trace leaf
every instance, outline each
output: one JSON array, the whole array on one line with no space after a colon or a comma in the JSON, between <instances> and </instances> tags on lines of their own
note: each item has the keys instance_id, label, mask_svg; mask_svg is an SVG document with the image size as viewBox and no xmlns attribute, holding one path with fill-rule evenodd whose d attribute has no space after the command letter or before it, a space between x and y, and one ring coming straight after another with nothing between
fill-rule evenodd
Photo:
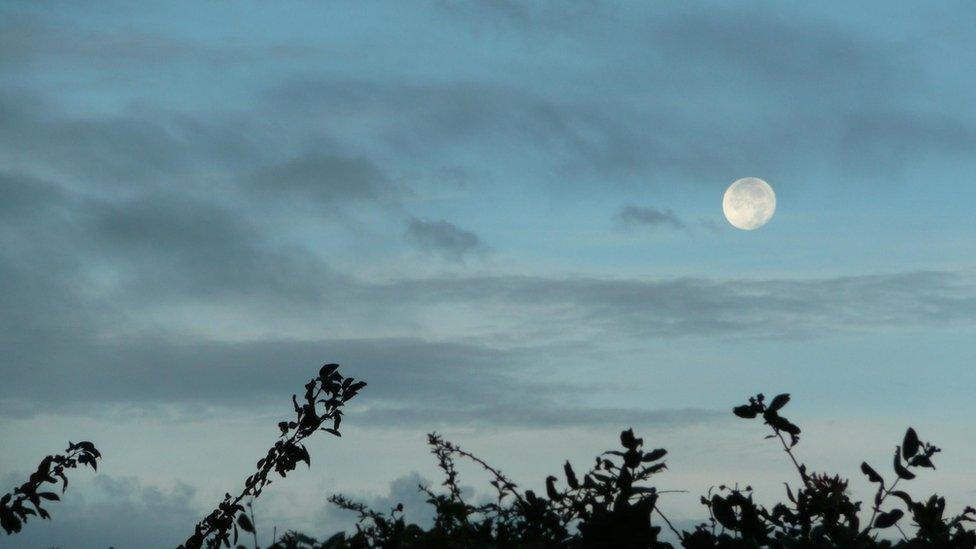
<instances>
[{"instance_id":1,"label":"leaf","mask_svg":"<svg viewBox=\"0 0 976 549\"><path fill-rule=\"evenodd\" d=\"M621 432L620 437L621 445L626 448L630 450L637 448L637 440L634 434L633 429L628 429Z\"/></svg>"},{"instance_id":2,"label":"leaf","mask_svg":"<svg viewBox=\"0 0 976 549\"><path fill-rule=\"evenodd\" d=\"M905 433L902 448L902 456L907 460L911 458L917 454L920 448L920 442L917 433L913 428L909 427Z\"/></svg>"},{"instance_id":3,"label":"leaf","mask_svg":"<svg viewBox=\"0 0 976 549\"><path fill-rule=\"evenodd\" d=\"M354 391L358 391L366 386L367 386L367 382L362 381L352 384L349 388L349 389Z\"/></svg>"},{"instance_id":4,"label":"leaf","mask_svg":"<svg viewBox=\"0 0 976 549\"><path fill-rule=\"evenodd\" d=\"M647 475L656 473L667 468L666 463L657 463L653 465L646 467L640 471L642 475Z\"/></svg>"},{"instance_id":5,"label":"leaf","mask_svg":"<svg viewBox=\"0 0 976 549\"><path fill-rule=\"evenodd\" d=\"M775 396L766 409L775 412L779 410L785 406L790 400L790 396L789 393L780 394Z\"/></svg>"},{"instance_id":6,"label":"leaf","mask_svg":"<svg viewBox=\"0 0 976 549\"><path fill-rule=\"evenodd\" d=\"M875 520L874 527L883 529L894 525L903 517L904 513L901 509L895 509L894 510L884 513L879 514Z\"/></svg>"},{"instance_id":7,"label":"leaf","mask_svg":"<svg viewBox=\"0 0 976 549\"><path fill-rule=\"evenodd\" d=\"M98 454L98 452L95 447L93 443L89 441L82 441L74 444L75 448L81 448L89 452L93 453Z\"/></svg>"},{"instance_id":8,"label":"leaf","mask_svg":"<svg viewBox=\"0 0 976 549\"><path fill-rule=\"evenodd\" d=\"M242 513L238 515L237 521L237 525L241 528L240 529L250 533L254 533L254 527L249 518L246 514Z\"/></svg>"},{"instance_id":9,"label":"leaf","mask_svg":"<svg viewBox=\"0 0 976 549\"><path fill-rule=\"evenodd\" d=\"M547 495L550 499L554 501L558 501L562 499L562 495L558 491L555 485L557 478L551 475L546 478L546 485Z\"/></svg>"},{"instance_id":10,"label":"leaf","mask_svg":"<svg viewBox=\"0 0 976 549\"><path fill-rule=\"evenodd\" d=\"M658 448L650 452L644 453L641 461L646 462L656 461L662 458L667 454L667 450L662 448Z\"/></svg>"},{"instance_id":11,"label":"leaf","mask_svg":"<svg viewBox=\"0 0 976 549\"><path fill-rule=\"evenodd\" d=\"M0 527L2 527L8 535L14 533L20 532L21 528L22 522L13 512L6 508L0 507Z\"/></svg>"},{"instance_id":12,"label":"leaf","mask_svg":"<svg viewBox=\"0 0 976 549\"><path fill-rule=\"evenodd\" d=\"M590 476L602 482L606 483L611 481L612 480L610 476L600 473L592 473Z\"/></svg>"},{"instance_id":13,"label":"leaf","mask_svg":"<svg viewBox=\"0 0 976 549\"><path fill-rule=\"evenodd\" d=\"M797 502L793 493L789 485L784 483L784 484L786 488L787 495L789 499L792 503L796 504Z\"/></svg>"},{"instance_id":14,"label":"leaf","mask_svg":"<svg viewBox=\"0 0 976 549\"><path fill-rule=\"evenodd\" d=\"M911 465L917 467L924 467L934 469L936 468L929 457L923 454L919 454L912 458L910 462Z\"/></svg>"},{"instance_id":15,"label":"leaf","mask_svg":"<svg viewBox=\"0 0 976 549\"><path fill-rule=\"evenodd\" d=\"M735 513L731 504L726 500L715 494L711 500L711 506L713 514L720 524L727 529L731 530L735 530L737 523L737 519Z\"/></svg>"},{"instance_id":16,"label":"leaf","mask_svg":"<svg viewBox=\"0 0 976 549\"><path fill-rule=\"evenodd\" d=\"M748 405L741 405L733 408L733 413L737 416L741 418L748 419L752 419L757 416L757 412L752 406Z\"/></svg>"},{"instance_id":17,"label":"leaf","mask_svg":"<svg viewBox=\"0 0 976 549\"><path fill-rule=\"evenodd\" d=\"M564 471L567 481L568 485L573 489L579 489L579 482L577 477L569 461L564 464Z\"/></svg>"},{"instance_id":18,"label":"leaf","mask_svg":"<svg viewBox=\"0 0 976 549\"><path fill-rule=\"evenodd\" d=\"M894 469L898 477L903 479L908 480L914 479L916 475L908 470L902 465L899 453L900 453L900 448L896 448L894 459L893 463Z\"/></svg>"},{"instance_id":19,"label":"leaf","mask_svg":"<svg viewBox=\"0 0 976 549\"><path fill-rule=\"evenodd\" d=\"M308 451L303 445L299 445L296 452L298 455L300 460L305 462L310 469L310 456Z\"/></svg>"},{"instance_id":20,"label":"leaf","mask_svg":"<svg viewBox=\"0 0 976 549\"><path fill-rule=\"evenodd\" d=\"M888 493L891 495L897 497L903 501L909 508L913 507L914 503L910 496L904 491L895 490Z\"/></svg>"},{"instance_id":21,"label":"leaf","mask_svg":"<svg viewBox=\"0 0 976 549\"><path fill-rule=\"evenodd\" d=\"M800 428L785 418L781 417L774 411L768 411L763 415L766 422L776 429L787 433L793 436L799 435L801 432Z\"/></svg>"},{"instance_id":22,"label":"leaf","mask_svg":"<svg viewBox=\"0 0 976 549\"><path fill-rule=\"evenodd\" d=\"M329 378L340 366L337 364L326 364L321 367L319 374L319 378L323 383L327 382Z\"/></svg>"},{"instance_id":23,"label":"leaf","mask_svg":"<svg viewBox=\"0 0 976 549\"><path fill-rule=\"evenodd\" d=\"M56 473L57 476L61 478L63 482L62 493L65 493L66 489L68 485L68 478L63 471L59 470Z\"/></svg>"},{"instance_id":24,"label":"leaf","mask_svg":"<svg viewBox=\"0 0 976 549\"><path fill-rule=\"evenodd\" d=\"M862 462L861 466L861 470L868 478L872 482L883 484L883 478L869 465L865 462Z\"/></svg>"},{"instance_id":25,"label":"leaf","mask_svg":"<svg viewBox=\"0 0 976 549\"><path fill-rule=\"evenodd\" d=\"M59 496L54 493L50 492L41 492L37 494L37 495L42 498L48 500L54 501L58 501L60 500Z\"/></svg>"}]
</instances>

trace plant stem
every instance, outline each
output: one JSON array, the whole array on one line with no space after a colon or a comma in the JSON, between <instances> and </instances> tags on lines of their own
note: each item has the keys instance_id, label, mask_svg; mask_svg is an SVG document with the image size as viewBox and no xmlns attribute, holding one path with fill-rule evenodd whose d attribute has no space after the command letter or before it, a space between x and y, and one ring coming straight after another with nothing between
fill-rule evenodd
<instances>
[{"instance_id":1,"label":"plant stem","mask_svg":"<svg viewBox=\"0 0 976 549\"><path fill-rule=\"evenodd\" d=\"M883 485L880 489L883 493L877 504L873 508L872 515L868 524L862 533L866 534L874 528L874 522L876 517L880 510L880 508L888 496L896 487L901 478L898 476L889 488L884 488Z\"/></svg>"},{"instance_id":2,"label":"plant stem","mask_svg":"<svg viewBox=\"0 0 976 549\"><path fill-rule=\"evenodd\" d=\"M656 504L654 509L661 517L665 522L669 528L677 537L679 541L683 540L683 536L679 533L668 518L664 514Z\"/></svg>"},{"instance_id":3,"label":"plant stem","mask_svg":"<svg viewBox=\"0 0 976 549\"><path fill-rule=\"evenodd\" d=\"M248 509L249 509L252 528L252 532L254 541L254 548L259 549L256 531L256 522L254 517L253 504L254 498L252 497L248 505Z\"/></svg>"},{"instance_id":4,"label":"plant stem","mask_svg":"<svg viewBox=\"0 0 976 549\"><path fill-rule=\"evenodd\" d=\"M785 451L788 455L800 475L805 487L809 488L809 480L804 470L796 459L791 450L791 447L786 442L779 429L773 428Z\"/></svg>"}]
</instances>

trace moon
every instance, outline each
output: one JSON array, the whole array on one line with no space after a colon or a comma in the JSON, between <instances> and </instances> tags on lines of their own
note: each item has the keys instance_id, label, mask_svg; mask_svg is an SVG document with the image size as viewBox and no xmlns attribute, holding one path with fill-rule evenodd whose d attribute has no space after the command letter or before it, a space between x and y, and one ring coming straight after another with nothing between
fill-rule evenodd
<instances>
[{"instance_id":1,"label":"moon","mask_svg":"<svg viewBox=\"0 0 976 549\"><path fill-rule=\"evenodd\" d=\"M725 192L723 200L723 211L730 224L741 230L753 230L761 227L770 221L774 214L776 207L776 196L771 186L763 180L755 177L747 177L734 181Z\"/></svg>"}]
</instances>

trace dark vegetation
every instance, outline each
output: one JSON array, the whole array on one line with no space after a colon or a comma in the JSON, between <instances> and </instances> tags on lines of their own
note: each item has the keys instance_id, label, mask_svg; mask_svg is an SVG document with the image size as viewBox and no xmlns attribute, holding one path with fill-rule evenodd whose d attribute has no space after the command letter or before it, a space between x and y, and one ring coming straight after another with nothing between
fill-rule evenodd
<instances>
[{"instance_id":1,"label":"dark vegetation","mask_svg":"<svg viewBox=\"0 0 976 549\"><path fill-rule=\"evenodd\" d=\"M50 513L41 505L46 501L58 501L60 498L57 493L43 490L45 484L57 484L60 479L62 495L68 486L67 469L73 469L80 465L87 465L97 471L97 460L102 456L92 442L86 441L75 443L70 442L64 454L48 455L39 464L35 472L31 474L26 482L0 497L0 526L9 535L21 531L23 523L31 516L38 516L44 519L50 519Z\"/></svg>"},{"instance_id":2,"label":"dark vegetation","mask_svg":"<svg viewBox=\"0 0 976 549\"><path fill-rule=\"evenodd\" d=\"M292 396L295 420L279 422L280 437L256 465L257 471L245 480L243 489L237 497L226 494L223 501L195 527L194 532L181 547L191 549L237 545L241 530L254 534L255 530L252 521L241 502L246 498L255 498L261 495L264 488L272 483L270 476L273 471L284 478L302 462L310 467L310 455L302 441L320 430L341 437L339 429L343 413L341 408L364 387L366 383L342 376L338 371L339 364L326 364L321 368L317 377L312 379L306 384L303 398L300 402L296 394Z\"/></svg>"},{"instance_id":3,"label":"dark vegetation","mask_svg":"<svg viewBox=\"0 0 976 549\"><path fill-rule=\"evenodd\" d=\"M732 411L740 418L762 421L770 432L766 437L781 445L796 470L799 479L785 485L785 500L770 507L755 502L752 488L718 486L700 498L707 517L690 531L677 529L659 505L665 493L651 485L652 477L665 471L667 450L649 447L629 429L620 434L620 448L601 453L582 475L567 461L559 476L547 476L544 495L521 489L498 469L436 434L428 435L428 443L444 478L441 487L418 486L436 513L431 528L405 522L403 505L381 512L339 494L328 501L359 516L355 532L339 533L322 542L298 532L289 532L274 541L272 549L527 547L606 547L663 548L677 546L692 548L914 548L919 547L976 548L976 531L966 526L976 520L976 509L967 506L959 515L947 515L945 498L935 495L916 500L899 486L926 469L934 469L933 459L941 449L921 439L911 427L893 453L892 473L886 476L864 461L859 470L877 487L872 501L867 504L850 499L847 481L840 476L810 471L793 453L802 430L780 413L791 398L783 393L768 401L761 393ZM245 480L243 490L236 496L226 494L222 502L199 523L182 547L245 547L242 535L250 534L254 547L258 546L251 504L272 481L272 472L284 478L302 462L310 466L310 455L301 441L321 430L338 437L343 406L367 384L340 375L337 364L326 364L306 386L302 400L293 394L294 420L279 422L280 438L256 464L257 471ZM96 469L97 450L89 441L70 445L65 455L47 456L27 482L0 500L0 519L7 534L17 533L28 516L50 517L40 504L59 499L53 492L39 492L41 484L63 481L62 491L68 486L64 471L83 463ZM458 459L472 462L490 474L494 500L479 505L464 499L456 466Z\"/></svg>"}]
</instances>

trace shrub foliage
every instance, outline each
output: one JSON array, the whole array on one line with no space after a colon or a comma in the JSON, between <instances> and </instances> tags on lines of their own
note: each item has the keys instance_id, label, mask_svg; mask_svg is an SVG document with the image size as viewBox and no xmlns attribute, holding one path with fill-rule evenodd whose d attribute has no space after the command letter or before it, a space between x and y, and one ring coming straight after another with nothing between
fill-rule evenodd
<instances>
[{"instance_id":1,"label":"shrub foliage","mask_svg":"<svg viewBox=\"0 0 976 549\"><path fill-rule=\"evenodd\" d=\"M60 479L62 495L69 485L66 470L75 468L79 465L86 465L97 471L97 461L102 456L92 442L86 441L75 443L70 442L64 454L48 455L40 462L35 472L31 474L26 482L0 497L0 525L7 535L20 532L23 524L31 516L38 516L44 519L50 519L50 513L41 506L46 501L58 501L60 498L56 492L42 491L45 484L57 484Z\"/></svg>"},{"instance_id":2,"label":"shrub foliage","mask_svg":"<svg viewBox=\"0 0 976 549\"><path fill-rule=\"evenodd\" d=\"M886 478L865 461L860 470L877 488L872 503L862 510L862 502L851 500L847 481L840 476L810 471L794 454L802 429L781 414L791 397L785 393L768 400L760 393L732 411L739 418L762 421L771 431L766 437L780 444L798 473L798 481L785 487L786 500L769 507L756 503L752 488L719 486L700 498L709 518L690 530L677 530L660 507L662 493L649 483L652 476L665 471L666 449L647 449L630 428L620 434L621 448L602 453L582 478L567 461L560 477L548 476L545 496L521 490L498 470L459 447L432 433L427 440L444 476L443 489L437 492L421 485L436 513L433 526L426 529L404 522L402 505L385 514L337 494L329 501L358 515L358 523L354 534L338 533L322 543L303 534L288 533L273 546L277 549L304 549L450 547L612 547L659 548L678 546L689 548L913 548L920 547L975 548L976 533L965 525L974 521L976 510L967 506L959 515L947 516L945 498L935 495L917 500L899 487L925 469L934 469L933 458L941 449L920 439L915 430L909 427L901 444L895 448L891 475ZM489 472L497 497L493 503L475 505L465 500L459 487L455 459L469 459ZM871 513L869 520L861 522L862 511Z\"/></svg>"},{"instance_id":3,"label":"shrub foliage","mask_svg":"<svg viewBox=\"0 0 976 549\"><path fill-rule=\"evenodd\" d=\"M324 541L293 531L273 541L272 549L527 547L579 548L592 547L659 548L750 548L801 549L835 548L976 548L976 532L967 526L976 521L976 509L965 507L960 514L946 514L946 499L936 494L916 500L903 487L926 469L935 469L934 458L941 450L909 428L893 453L890 475L884 475L865 461L859 471L877 488L869 505L851 499L847 480L838 475L810 471L794 453L802 429L781 414L791 397L783 393L769 400L761 393L731 411L740 418L762 422L770 431L766 437L781 446L799 476L785 487L785 500L768 507L755 501L752 487L717 486L700 498L708 517L690 530L676 528L660 506L664 492L653 486L651 478L666 471L666 449L647 446L630 428L620 433L620 447L600 454L582 474L566 461L559 476L546 477L544 495L522 489L498 469L435 433L428 435L429 447L444 477L440 487L418 486L435 512L433 525L426 528L406 522L402 503L384 513L339 494L328 501L358 516L355 533L341 532ZM256 472L246 478L243 489L236 497L227 493L219 505L198 523L181 548L246 547L239 543L241 531L251 534L257 549L257 537L250 506L276 476L284 477L302 463L310 466L311 458L302 441L320 430L338 437L344 405L367 384L339 374L337 364L327 364L305 386L304 398L292 397L295 419L278 423L280 438L256 464ZM100 452L88 441L70 444L64 455L47 456L25 483L0 498L0 524L7 534L17 533L29 516L51 517L41 503L60 499L56 493L42 490L43 484L62 482L62 493L68 486L66 470L85 464L96 470ZM480 504L467 500L459 484L458 460L471 461L489 474L494 497Z\"/></svg>"},{"instance_id":4,"label":"shrub foliage","mask_svg":"<svg viewBox=\"0 0 976 549\"><path fill-rule=\"evenodd\" d=\"M337 437L341 436L339 429L343 414L342 407L365 387L367 383L346 377L338 372L339 364L325 364L320 370L318 375L306 384L303 398L300 402L297 395L292 396L295 420L279 422L280 437L264 456L255 463L257 471L245 480L243 489L236 497L226 493L222 502L196 526L193 533L181 547L188 549L237 545L240 530L254 534L254 526L242 503L245 498L255 498L261 495L264 488L273 482L271 476L273 472L284 478L302 462L310 467L310 455L302 441L318 431L325 431Z\"/></svg>"}]
</instances>

